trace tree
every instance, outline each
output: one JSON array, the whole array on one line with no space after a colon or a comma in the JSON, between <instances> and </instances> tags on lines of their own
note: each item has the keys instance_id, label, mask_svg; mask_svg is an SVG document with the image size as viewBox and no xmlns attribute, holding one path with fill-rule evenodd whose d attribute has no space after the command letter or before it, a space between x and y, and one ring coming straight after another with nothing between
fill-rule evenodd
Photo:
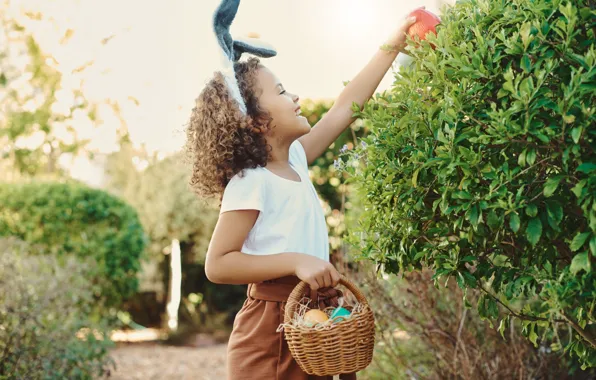
<instances>
[{"instance_id":1,"label":"tree","mask_svg":"<svg viewBox=\"0 0 596 380\"><path fill-rule=\"evenodd\" d=\"M1 40L3 41L0 53L0 141L2 148L0 152L3 162L2 168L6 177L8 172L13 172L10 177L22 175L31 176L42 174L60 174L62 170L58 164L59 157L66 154L76 154L87 142L78 138L73 123L75 117L87 116L93 119L93 107L88 103L80 89L68 90L62 88L62 74L51 64L53 57L43 52L31 34L14 20L8 19L3 16L0 22L3 26Z\"/></svg>"},{"instance_id":2,"label":"tree","mask_svg":"<svg viewBox=\"0 0 596 380\"><path fill-rule=\"evenodd\" d=\"M398 74L392 90L370 101L359 114L370 127L370 135L363 140L365 147L346 156L350 164L346 166L364 204L363 218L352 242L362 244L362 256L382 265L386 272L413 271L428 266L434 270L434 279L455 278L462 289L477 289L483 293L476 304L481 318L497 322L501 332L515 319L521 321L523 332L535 345L552 343L552 349L563 349L579 358L584 366L596 366L596 277L593 268L596 251L596 78L596 9L594 1L537 1L466 0L447 9L436 37L430 36L428 42L410 42L409 53L417 59L413 65ZM572 330L567 340L565 326Z\"/></svg>"},{"instance_id":3,"label":"tree","mask_svg":"<svg viewBox=\"0 0 596 380\"><path fill-rule=\"evenodd\" d=\"M173 239L177 239L181 242L193 243L193 250L188 253L190 261L203 261L217 216L215 205L197 198L188 185L190 170L183 162L181 155L177 154L161 159L155 155L151 156L142 149L135 149L130 144L125 142L120 151L109 156L106 166L106 172L109 178L107 188L126 199L138 212L142 223L151 240L149 249L152 257L163 257L164 249L168 249Z\"/></svg>"},{"instance_id":4,"label":"tree","mask_svg":"<svg viewBox=\"0 0 596 380\"><path fill-rule=\"evenodd\" d=\"M209 242L218 214L214 205L201 200L193 193L189 186L190 169L183 163L181 154L172 155L163 159L147 154L144 149L136 149L125 139L119 152L110 155L106 166L109 179L108 187L128 200L139 213L141 221L149 236L149 248L150 260L160 266L164 272L162 279L167 282L168 296L168 327L174 331L178 326L178 309L181 297L181 284L185 273L182 263L192 264L204 261ZM181 243L187 249L182 252ZM169 263L163 261L167 256Z\"/></svg>"},{"instance_id":5,"label":"tree","mask_svg":"<svg viewBox=\"0 0 596 380\"><path fill-rule=\"evenodd\" d=\"M85 136L91 135L93 128L103 124L102 117L113 113L120 121L120 125L114 125L116 134L122 138L125 124L118 102L112 99L89 100L84 87L88 72L94 65L94 57L79 58L85 62L69 62L72 66L61 65L59 56L55 59L53 48L43 49L36 39L35 28L40 27L57 32L47 39L61 46L67 46L72 37L78 33L73 26L63 21L59 23L51 17L36 11L31 6L17 5L9 0L2 0L0 6L0 179L13 181L23 178L43 176L52 178L65 176L68 159L86 154L92 159L94 153L90 139ZM112 37L87 43L103 47Z\"/></svg>"}]
</instances>

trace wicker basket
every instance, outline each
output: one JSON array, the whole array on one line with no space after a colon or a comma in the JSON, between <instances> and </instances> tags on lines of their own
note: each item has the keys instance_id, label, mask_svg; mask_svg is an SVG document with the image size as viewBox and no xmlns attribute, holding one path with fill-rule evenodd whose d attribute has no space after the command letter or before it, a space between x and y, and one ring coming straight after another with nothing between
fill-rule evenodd
<instances>
[{"instance_id":1,"label":"wicker basket","mask_svg":"<svg viewBox=\"0 0 596 380\"><path fill-rule=\"evenodd\" d=\"M359 303L363 306L362 310L354 313L346 320L333 324L330 329L314 329L304 326L294 326L290 323L308 287L308 283L300 282L290 294L286 307L284 321L285 325L284 329L287 342L292 355L303 371L310 375L327 376L360 371L369 365L373 356L375 332L374 316L364 295L346 278L342 275L340 283L353 293Z\"/></svg>"}]
</instances>

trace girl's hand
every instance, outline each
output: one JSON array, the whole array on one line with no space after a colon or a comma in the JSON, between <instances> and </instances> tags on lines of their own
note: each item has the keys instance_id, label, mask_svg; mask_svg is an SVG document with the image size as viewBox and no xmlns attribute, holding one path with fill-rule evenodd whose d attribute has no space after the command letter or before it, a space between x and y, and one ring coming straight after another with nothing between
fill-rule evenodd
<instances>
[{"instance_id":1,"label":"girl's hand","mask_svg":"<svg viewBox=\"0 0 596 380\"><path fill-rule=\"evenodd\" d=\"M332 264L316 257L304 254L298 254L295 266L295 275L301 280L309 284L312 291L323 288L334 287L340 282L340 275Z\"/></svg>"},{"instance_id":2,"label":"girl's hand","mask_svg":"<svg viewBox=\"0 0 596 380\"><path fill-rule=\"evenodd\" d=\"M395 33L392 34L384 46L385 46L391 50L401 52L405 52L404 49L406 45L406 37L408 29L417 21L415 16L412 16L405 19L405 20ZM421 7L420 9L425 9L425 7Z\"/></svg>"}]
</instances>

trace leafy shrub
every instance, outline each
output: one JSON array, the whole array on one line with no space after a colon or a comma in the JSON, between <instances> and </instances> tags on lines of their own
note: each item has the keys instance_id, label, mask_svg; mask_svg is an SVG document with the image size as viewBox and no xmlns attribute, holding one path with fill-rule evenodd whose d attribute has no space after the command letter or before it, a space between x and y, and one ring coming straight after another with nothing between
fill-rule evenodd
<instances>
[{"instance_id":1,"label":"leafy shrub","mask_svg":"<svg viewBox=\"0 0 596 380\"><path fill-rule=\"evenodd\" d=\"M408 47L416 62L398 74L392 90L372 100L359 114L371 131L358 153L360 166L344 165L360 188L365 210L360 230L364 239L363 256L384 266L387 272L409 271L428 266L436 272L433 278L454 277L461 288L475 288L483 292L477 303L479 317L498 322L500 331L506 331L513 317L522 321L523 333L535 344L552 341L553 350L564 349L579 357L587 367L596 365L596 275L593 270L596 241L596 52L595 44L596 14L594 1L535 0L462 0L446 11L436 37ZM559 326L574 329L573 339L562 340Z\"/></svg>"},{"instance_id":2,"label":"leafy shrub","mask_svg":"<svg viewBox=\"0 0 596 380\"><path fill-rule=\"evenodd\" d=\"M118 305L122 299L131 295L138 288L136 274L140 266L139 259L145 245L145 237L135 210L122 201L103 191L92 189L79 183L31 183L27 184L0 184L0 236L14 236L29 243L42 245L46 253L59 255L72 253L80 257L93 259L94 265L90 274L95 282L102 284L98 295L107 301L106 306Z\"/></svg>"},{"instance_id":3,"label":"leafy shrub","mask_svg":"<svg viewBox=\"0 0 596 380\"><path fill-rule=\"evenodd\" d=\"M14 239L0 239L0 379L90 379L103 374L109 370L111 361L107 356L107 349L112 344L109 340L94 336L106 332L104 323L93 321L92 310L95 302L93 295L94 287L89 281L87 276L92 268L91 262L84 263L71 255L56 257L52 255L29 255L27 245Z\"/></svg>"},{"instance_id":4,"label":"leafy shrub","mask_svg":"<svg viewBox=\"0 0 596 380\"><path fill-rule=\"evenodd\" d=\"M433 273L427 270L409 273L402 278L391 277L379 279L369 270L351 274L351 278L359 282L375 313L378 330L377 346L372 364L363 375L368 379L457 379L568 379L566 366L558 354L543 346L537 349L522 337L519 324L511 324L501 339L499 333L480 320L476 310L470 310L465 307L461 291L452 280L447 288L434 288L431 278Z\"/></svg>"}]
</instances>

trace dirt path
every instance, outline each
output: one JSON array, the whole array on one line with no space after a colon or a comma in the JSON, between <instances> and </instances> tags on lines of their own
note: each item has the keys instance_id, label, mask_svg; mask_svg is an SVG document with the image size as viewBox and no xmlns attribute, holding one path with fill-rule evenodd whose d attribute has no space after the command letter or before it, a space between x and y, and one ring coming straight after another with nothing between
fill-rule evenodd
<instances>
[{"instance_id":1,"label":"dirt path","mask_svg":"<svg viewBox=\"0 0 596 380\"><path fill-rule=\"evenodd\" d=\"M110 354L116 363L116 369L108 379L121 380L184 380L188 379L199 380L222 380L226 379L225 368L225 354L226 346L222 344L198 348L188 347L175 347L149 343L136 343L117 346Z\"/></svg>"}]
</instances>

